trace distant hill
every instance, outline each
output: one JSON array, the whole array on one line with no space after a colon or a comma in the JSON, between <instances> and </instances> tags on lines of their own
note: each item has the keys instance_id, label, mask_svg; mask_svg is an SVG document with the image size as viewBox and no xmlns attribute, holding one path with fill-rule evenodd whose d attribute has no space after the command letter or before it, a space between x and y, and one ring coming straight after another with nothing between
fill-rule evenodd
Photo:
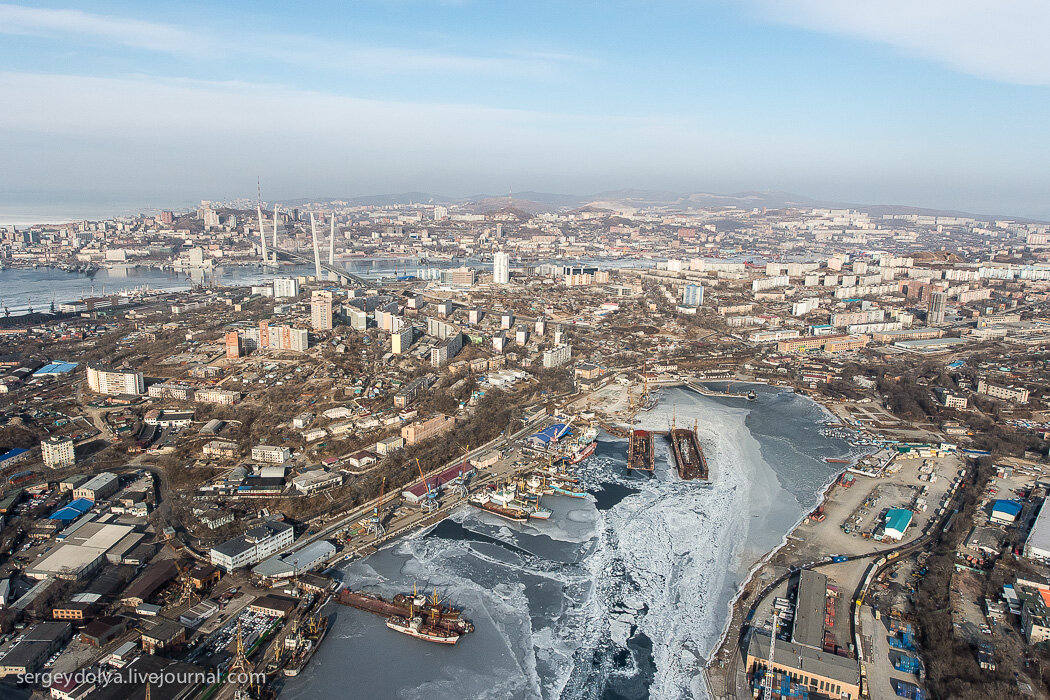
<instances>
[{"instance_id":1,"label":"distant hill","mask_svg":"<svg viewBox=\"0 0 1050 700\"><path fill-rule=\"evenodd\" d=\"M652 207L685 210L718 207L732 207L741 209L828 208L847 208L879 216L886 214L904 214L965 217L983 220L998 219L1039 223L1035 220L1015 216L982 214L903 205L863 204L818 200L801 195L775 190L741 192L726 194L703 192L682 193L660 190L628 189L601 192L590 195L575 195L526 191L502 195L480 194L467 197L452 197L421 192L344 197L300 198L279 202L284 207L300 207L308 203L327 204L338 201L354 206L384 206L418 204L452 204L463 206L476 213L487 213L504 210L530 215L552 212L633 209Z\"/></svg>"}]
</instances>

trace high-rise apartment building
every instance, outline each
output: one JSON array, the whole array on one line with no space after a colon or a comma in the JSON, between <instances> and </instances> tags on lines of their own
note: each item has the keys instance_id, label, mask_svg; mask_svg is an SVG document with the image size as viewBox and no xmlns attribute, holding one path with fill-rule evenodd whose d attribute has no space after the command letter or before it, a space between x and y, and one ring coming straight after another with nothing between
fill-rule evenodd
<instances>
[{"instance_id":1,"label":"high-rise apartment building","mask_svg":"<svg viewBox=\"0 0 1050 700\"><path fill-rule=\"evenodd\" d=\"M944 324L948 293L943 291L934 291L929 294L929 299L927 321L927 325L934 326Z\"/></svg>"},{"instance_id":2,"label":"high-rise apartment building","mask_svg":"<svg viewBox=\"0 0 1050 700\"><path fill-rule=\"evenodd\" d=\"M298 296L300 292L299 281L295 278L278 278L273 280L273 294L274 298L293 298Z\"/></svg>"},{"instance_id":3,"label":"high-rise apartment building","mask_svg":"<svg viewBox=\"0 0 1050 700\"><path fill-rule=\"evenodd\" d=\"M87 369L88 386L92 391L103 394L118 394L141 395L145 392L143 373L127 370L116 370L90 364Z\"/></svg>"},{"instance_id":4,"label":"high-rise apartment building","mask_svg":"<svg viewBox=\"0 0 1050 700\"><path fill-rule=\"evenodd\" d=\"M311 316L312 326L314 330L331 330L333 327L333 295L330 291L313 291L311 298Z\"/></svg>"},{"instance_id":5,"label":"high-rise apartment building","mask_svg":"<svg viewBox=\"0 0 1050 700\"><path fill-rule=\"evenodd\" d=\"M241 338L237 331L228 331L225 336L225 341L226 359L235 359L241 357Z\"/></svg>"},{"instance_id":6,"label":"high-rise apartment building","mask_svg":"<svg viewBox=\"0 0 1050 700\"><path fill-rule=\"evenodd\" d=\"M683 305L689 307L698 307L703 305L704 293L704 287L700 285L688 284L683 291Z\"/></svg>"},{"instance_id":7,"label":"high-rise apartment building","mask_svg":"<svg viewBox=\"0 0 1050 700\"><path fill-rule=\"evenodd\" d=\"M75 465L74 442L71 438L51 437L41 442L41 449L43 461L45 465L51 468L56 468Z\"/></svg>"},{"instance_id":8,"label":"high-rise apartment building","mask_svg":"<svg viewBox=\"0 0 1050 700\"><path fill-rule=\"evenodd\" d=\"M495 252L493 260L493 281L497 284L508 284L510 278L509 273L510 255L505 252Z\"/></svg>"}]
</instances>

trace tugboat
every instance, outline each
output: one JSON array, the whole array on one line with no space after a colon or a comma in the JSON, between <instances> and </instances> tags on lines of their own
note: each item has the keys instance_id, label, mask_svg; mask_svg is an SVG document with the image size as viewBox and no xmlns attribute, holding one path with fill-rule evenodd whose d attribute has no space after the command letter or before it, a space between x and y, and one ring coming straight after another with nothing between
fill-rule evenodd
<instances>
[{"instance_id":1,"label":"tugboat","mask_svg":"<svg viewBox=\"0 0 1050 700\"><path fill-rule=\"evenodd\" d=\"M753 390L749 390L746 396L747 396L747 400L751 401L755 401L757 399L757 395L755 391Z\"/></svg>"}]
</instances>

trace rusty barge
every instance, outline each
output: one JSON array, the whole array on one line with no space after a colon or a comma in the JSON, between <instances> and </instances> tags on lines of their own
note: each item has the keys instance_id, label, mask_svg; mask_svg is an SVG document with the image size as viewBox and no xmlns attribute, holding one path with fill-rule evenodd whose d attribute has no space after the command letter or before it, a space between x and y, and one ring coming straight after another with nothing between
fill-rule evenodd
<instances>
[{"instance_id":1,"label":"rusty barge","mask_svg":"<svg viewBox=\"0 0 1050 700\"><path fill-rule=\"evenodd\" d=\"M679 476L682 480L709 480L709 471L706 459L697 437L697 429L676 428L673 424L668 433L672 453Z\"/></svg>"},{"instance_id":2,"label":"rusty barge","mask_svg":"<svg viewBox=\"0 0 1050 700\"><path fill-rule=\"evenodd\" d=\"M653 435L650 431L642 430L631 430L628 448L628 459L627 466L628 470L635 470L653 472L655 463L654 456L654 442Z\"/></svg>"}]
</instances>

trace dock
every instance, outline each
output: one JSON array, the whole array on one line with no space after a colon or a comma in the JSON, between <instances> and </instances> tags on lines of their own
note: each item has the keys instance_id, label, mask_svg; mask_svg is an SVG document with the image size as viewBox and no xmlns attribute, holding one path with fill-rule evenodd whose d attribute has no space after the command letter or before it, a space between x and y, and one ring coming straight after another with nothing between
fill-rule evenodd
<instances>
[{"instance_id":1,"label":"dock","mask_svg":"<svg viewBox=\"0 0 1050 700\"><path fill-rule=\"evenodd\" d=\"M705 456L697 438L696 431L692 429L672 428L668 434L671 444L671 450L680 478L684 480L709 480L709 471Z\"/></svg>"}]
</instances>

